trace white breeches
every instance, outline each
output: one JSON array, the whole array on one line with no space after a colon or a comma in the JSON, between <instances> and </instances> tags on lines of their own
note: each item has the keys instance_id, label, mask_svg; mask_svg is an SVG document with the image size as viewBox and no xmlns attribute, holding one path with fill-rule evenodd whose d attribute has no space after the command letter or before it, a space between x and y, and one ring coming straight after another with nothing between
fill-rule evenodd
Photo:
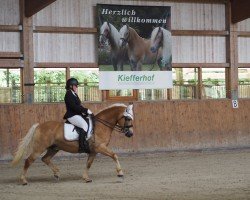
<instances>
[{"instance_id":1,"label":"white breeches","mask_svg":"<svg viewBox=\"0 0 250 200\"><path fill-rule=\"evenodd\" d=\"M70 123L80 128L84 129L84 130L86 133L88 129L88 125L86 121L79 115L75 115L72 117L67 119Z\"/></svg>"}]
</instances>

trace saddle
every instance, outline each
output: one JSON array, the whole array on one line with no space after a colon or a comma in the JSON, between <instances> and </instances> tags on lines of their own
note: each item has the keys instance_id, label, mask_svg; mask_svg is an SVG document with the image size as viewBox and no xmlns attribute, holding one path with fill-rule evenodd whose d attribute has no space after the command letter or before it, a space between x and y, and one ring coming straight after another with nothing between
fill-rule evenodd
<instances>
[{"instance_id":1,"label":"saddle","mask_svg":"<svg viewBox=\"0 0 250 200\"><path fill-rule=\"evenodd\" d=\"M81 153L90 153L90 149L88 140L86 140L87 138L87 133L92 133L94 129L94 125L93 121L94 121L93 117L85 117L84 115L84 118L88 125L88 130L87 132L83 129L76 126L72 124L67 120L66 121L64 124L64 134L65 140L72 141L78 140L79 142L79 148L78 152ZM93 119L90 119L91 118Z\"/></svg>"}]
</instances>

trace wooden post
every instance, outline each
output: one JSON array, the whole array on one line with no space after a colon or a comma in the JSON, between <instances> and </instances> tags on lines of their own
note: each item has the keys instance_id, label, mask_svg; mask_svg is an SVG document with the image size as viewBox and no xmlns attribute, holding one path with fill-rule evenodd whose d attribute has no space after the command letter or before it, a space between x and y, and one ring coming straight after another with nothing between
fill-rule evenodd
<instances>
[{"instance_id":1,"label":"wooden post","mask_svg":"<svg viewBox=\"0 0 250 200\"><path fill-rule=\"evenodd\" d=\"M66 82L70 77L70 67L66 67Z\"/></svg>"},{"instance_id":2,"label":"wooden post","mask_svg":"<svg viewBox=\"0 0 250 200\"><path fill-rule=\"evenodd\" d=\"M202 67L199 67L198 70L198 99L202 99L202 98L203 94L202 96L203 89L202 74Z\"/></svg>"},{"instance_id":3,"label":"wooden post","mask_svg":"<svg viewBox=\"0 0 250 200\"><path fill-rule=\"evenodd\" d=\"M167 89L167 100L172 100L172 89Z\"/></svg>"},{"instance_id":4,"label":"wooden post","mask_svg":"<svg viewBox=\"0 0 250 200\"><path fill-rule=\"evenodd\" d=\"M229 62L229 71L225 74L229 76L226 77L226 85L230 87L228 88L227 89L227 98L233 99L237 99L238 97L238 39L237 24L233 24L231 21L231 3L229 0L226 4L225 8L226 26L226 30L228 30L229 34L226 40L226 60L228 64Z\"/></svg>"},{"instance_id":5,"label":"wooden post","mask_svg":"<svg viewBox=\"0 0 250 200\"><path fill-rule=\"evenodd\" d=\"M24 61L24 66L21 72L22 74L22 81L21 85L22 89L22 102L25 103L33 103L34 101L34 61L33 40L33 22L32 17L29 18L25 17L25 2L24 0L20 0L20 21L22 25L22 31L20 37L20 42L21 42L20 46Z\"/></svg>"}]
</instances>

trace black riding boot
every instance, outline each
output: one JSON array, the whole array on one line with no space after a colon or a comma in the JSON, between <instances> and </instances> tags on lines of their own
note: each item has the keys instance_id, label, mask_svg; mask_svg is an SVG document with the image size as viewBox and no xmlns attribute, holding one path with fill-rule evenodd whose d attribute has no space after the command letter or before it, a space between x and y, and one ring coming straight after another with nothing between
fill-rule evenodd
<instances>
[{"instance_id":1,"label":"black riding boot","mask_svg":"<svg viewBox=\"0 0 250 200\"><path fill-rule=\"evenodd\" d=\"M82 128L79 132L79 153L90 153L89 146L88 140L87 142L86 140L86 136L87 134Z\"/></svg>"},{"instance_id":2,"label":"black riding boot","mask_svg":"<svg viewBox=\"0 0 250 200\"><path fill-rule=\"evenodd\" d=\"M79 153L83 153L84 151L84 144L85 136L84 131L82 128L79 132Z\"/></svg>"}]
</instances>

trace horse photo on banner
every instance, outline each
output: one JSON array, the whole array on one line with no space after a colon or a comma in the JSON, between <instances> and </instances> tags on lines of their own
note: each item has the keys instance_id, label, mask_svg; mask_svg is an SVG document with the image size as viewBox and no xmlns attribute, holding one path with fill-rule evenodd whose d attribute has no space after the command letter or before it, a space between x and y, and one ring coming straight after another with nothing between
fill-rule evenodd
<instances>
[{"instance_id":1,"label":"horse photo on banner","mask_svg":"<svg viewBox=\"0 0 250 200\"><path fill-rule=\"evenodd\" d=\"M157 89L172 88L172 49L171 26L171 8L168 6L142 6L120 5L97 4L98 38L99 43L98 46L99 83L99 87L101 90L124 89Z\"/></svg>"}]
</instances>

